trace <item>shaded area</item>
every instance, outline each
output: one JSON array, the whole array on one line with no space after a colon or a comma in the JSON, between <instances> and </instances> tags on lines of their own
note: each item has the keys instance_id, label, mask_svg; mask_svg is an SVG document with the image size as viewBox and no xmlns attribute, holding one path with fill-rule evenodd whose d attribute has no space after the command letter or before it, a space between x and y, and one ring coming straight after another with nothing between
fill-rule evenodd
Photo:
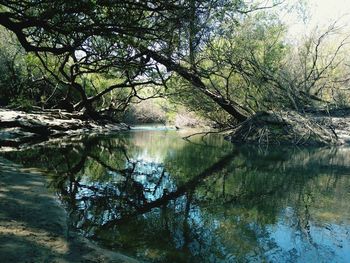
<instances>
[{"instance_id":1,"label":"shaded area","mask_svg":"<svg viewBox=\"0 0 350 263\"><path fill-rule=\"evenodd\" d=\"M120 254L101 249L88 241L76 235L73 231L69 231L67 225L66 214L62 207L59 206L57 201L52 194L48 192L45 183L45 178L36 171L27 170L18 165L1 158L0 161L0 254L2 262L88 262L129 262L137 262L132 259Z\"/></svg>"},{"instance_id":2,"label":"shaded area","mask_svg":"<svg viewBox=\"0 0 350 263\"><path fill-rule=\"evenodd\" d=\"M1 187L0 192L1 196L0 203L0 254L4 262L14 262L25 261L29 258L34 258L40 261L48 260L52 260L57 257L63 257L69 250L68 243L64 242L65 227L62 223L64 220L64 214L59 209L55 209L57 206L49 195L39 192L43 185L43 179L37 174L29 174L22 172L16 171L13 164L0 160L0 167ZM35 239L35 235L40 235L41 242L37 243ZM51 221L47 220L48 216L55 219ZM44 213L43 207L47 208Z\"/></svg>"}]
</instances>

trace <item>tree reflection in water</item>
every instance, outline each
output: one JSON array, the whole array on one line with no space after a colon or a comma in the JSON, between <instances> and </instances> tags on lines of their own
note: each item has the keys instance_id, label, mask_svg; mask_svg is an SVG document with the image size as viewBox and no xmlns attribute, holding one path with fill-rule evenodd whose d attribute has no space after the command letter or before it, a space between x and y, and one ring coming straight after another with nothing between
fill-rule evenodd
<instances>
[{"instance_id":1,"label":"tree reflection in water","mask_svg":"<svg viewBox=\"0 0 350 263\"><path fill-rule=\"evenodd\" d=\"M55 189L69 212L72 227L110 247L150 261L163 262L257 262L263 261L282 262L313 262L328 261L345 262L350 256L350 193L349 164L350 154L349 149L299 149L283 148L263 150L252 147L234 147L215 137L208 138L210 147L184 141L172 133L147 131L130 133L110 138L91 138L81 143L7 155L7 157L29 163L36 161L51 171L50 176L51 187Z\"/></svg>"}]
</instances>

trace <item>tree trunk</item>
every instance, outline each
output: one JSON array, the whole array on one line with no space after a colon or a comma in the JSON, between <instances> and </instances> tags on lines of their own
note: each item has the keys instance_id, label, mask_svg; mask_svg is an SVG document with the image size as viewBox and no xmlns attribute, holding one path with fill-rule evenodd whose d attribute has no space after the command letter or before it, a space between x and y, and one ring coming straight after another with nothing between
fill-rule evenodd
<instances>
[{"instance_id":1,"label":"tree trunk","mask_svg":"<svg viewBox=\"0 0 350 263\"><path fill-rule=\"evenodd\" d=\"M212 92L205 85L202 81L196 74L167 58L161 55L156 52L143 48L142 51L144 52L157 62L163 64L170 71L175 71L181 76L192 84L196 88L213 100L215 102L224 110L236 119L237 121L242 122L247 119L247 115L242 112L241 108L238 104L228 100L220 95Z\"/></svg>"},{"instance_id":2,"label":"tree trunk","mask_svg":"<svg viewBox=\"0 0 350 263\"><path fill-rule=\"evenodd\" d=\"M101 118L100 114L96 111L92 105L92 103L88 98L84 89L79 83L74 82L72 85L76 90L80 93L82 101L77 105L79 105L79 109L76 110L79 110L85 107L85 114L91 118L95 120L99 120Z\"/></svg>"}]
</instances>

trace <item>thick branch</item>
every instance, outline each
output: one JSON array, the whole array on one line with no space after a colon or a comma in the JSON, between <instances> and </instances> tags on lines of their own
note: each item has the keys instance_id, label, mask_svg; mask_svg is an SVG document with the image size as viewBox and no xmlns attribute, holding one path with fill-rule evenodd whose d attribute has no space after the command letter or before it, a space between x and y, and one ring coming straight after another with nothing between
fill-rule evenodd
<instances>
[{"instance_id":1,"label":"thick branch","mask_svg":"<svg viewBox=\"0 0 350 263\"><path fill-rule=\"evenodd\" d=\"M26 35L22 32L25 27L25 23L20 23L14 22L10 19L8 13L0 13L0 25L4 26L15 34L23 48L28 52L48 52L59 55L64 53L70 51L74 50L74 47L70 46L58 47L54 47L44 46L46 47L36 46L32 45L27 39Z\"/></svg>"},{"instance_id":2,"label":"thick branch","mask_svg":"<svg viewBox=\"0 0 350 263\"><path fill-rule=\"evenodd\" d=\"M198 76L194 73L171 60L161 55L154 51L148 49L142 48L145 50L141 50L153 59L159 63L164 65L170 71L174 71L192 84L196 88L213 100L215 102L224 110L239 121L243 121L247 119L246 115L239 110L240 106L236 103L230 101L221 96L210 91Z\"/></svg>"}]
</instances>

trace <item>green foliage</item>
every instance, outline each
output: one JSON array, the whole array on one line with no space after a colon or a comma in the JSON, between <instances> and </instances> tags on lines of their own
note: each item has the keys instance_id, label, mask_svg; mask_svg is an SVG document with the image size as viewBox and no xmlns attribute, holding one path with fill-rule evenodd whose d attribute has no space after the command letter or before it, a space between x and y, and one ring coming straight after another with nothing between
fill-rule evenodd
<instances>
[{"instance_id":1,"label":"green foliage","mask_svg":"<svg viewBox=\"0 0 350 263\"><path fill-rule=\"evenodd\" d=\"M242 121L258 111L288 109L301 110L317 105L314 100L331 103L345 104L342 90L334 95L333 90L342 85L330 85L326 80L340 78L346 69L338 67L339 61L334 58L343 42L330 52L330 59L320 49L326 38L333 33L333 27L319 38L312 36L299 46L285 42L286 29L272 9L262 7L259 2L234 0L216 1L207 0L189 1L87 1L79 3L63 0L55 2L45 0L38 2L5 1L0 6L0 24L12 31L20 41L22 47L28 51L36 51L35 55L24 55L22 49L7 50L6 39L0 47L2 75L0 102L5 105L14 104L38 105L48 107L62 106L62 101L77 110L98 111L103 112L112 111L122 113L131 104L152 98L165 97L174 105L181 104L220 125L230 125L236 121ZM298 7L302 13L306 14L303 0Z\"/></svg>"},{"instance_id":2,"label":"green foliage","mask_svg":"<svg viewBox=\"0 0 350 263\"><path fill-rule=\"evenodd\" d=\"M0 40L0 106L6 106L20 108L28 110L34 106L54 105L57 100L57 97L52 99L51 101L47 101L54 89L52 81L46 81L45 74L40 66L39 62L33 54L26 53L16 40L13 34L3 28L0 28L0 32L3 37Z\"/></svg>"},{"instance_id":3,"label":"green foliage","mask_svg":"<svg viewBox=\"0 0 350 263\"><path fill-rule=\"evenodd\" d=\"M243 106L245 110L251 113L268 109L272 107L277 107L276 100L272 99L271 94L279 94L283 100L281 92L271 84L265 72L273 72L279 70L289 50L288 45L283 42L285 28L276 17L263 13L242 20L239 24L228 21L221 24L222 30L221 34L212 38L203 49L202 51L197 53L197 62L196 69L203 78L203 82L215 92L226 98L231 102L235 102ZM203 96L201 92L194 91L192 85L183 80L175 75L171 82L171 87L179 93L173 97L175 101L180 101L193 110L221 125L226 125L233 122L232 118L215 103L208 98Z\"/></svg>"},{"instance_id":4,"label":"green foliage","mask_svg":"<svg viewBox=\"0 0 350 263\"><path fill-rule=\"evenodd\" d=\"M1 29L1 33L2 37L0 40L0 105L7 105L12 102L12 99L20 97L22 90L23 85L26 85L26 74L25 63L21 56L21 52L20 47L11 45L6 41L12 37L10 33L3 29Z\"/></svg>"}]
</instances>

